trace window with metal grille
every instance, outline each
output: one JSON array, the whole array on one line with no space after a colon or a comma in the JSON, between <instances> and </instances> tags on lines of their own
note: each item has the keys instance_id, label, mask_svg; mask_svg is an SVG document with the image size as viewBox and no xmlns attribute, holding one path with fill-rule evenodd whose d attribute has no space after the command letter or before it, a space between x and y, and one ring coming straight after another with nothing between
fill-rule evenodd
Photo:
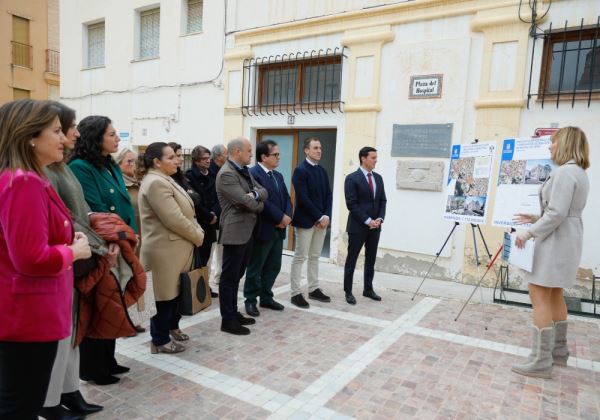
<instances>
[{"instance_id":1,"label":"window with metal grille","mask_svg":"<svg viewBox=\"0 0 600 420\"><path fill-rule=\"evenodd\" d=\"M244 64L243 110L251 114L310 113L337 109L341 111L341 82L343 53L337 48L333 50L329 49L324 53L302 53L273 57L267 57L249 60Z\"/></svg>"},{"instance_id":2,"label":"window with metal grille","mask_svg":"<svg viewBox=\"0 0 600 420\"><path fill-rule=\"evenodd\" d=\"M203 28L203 0L187 0L187 29L186 33L188 34L197 32L201 32Z\"/></svg>"},{"instance_id":3,"label":"window with metal grille","mask_svg":"<svg viewBox=\"0 0 600 420\"><path fill-rule=\"evenodd\" d=\"M94 67L100 67L105 65L105 22L95 23L87 26L87 67L91 68Z\"/></svg>"},{"instance_id":4,"label":"window with metal grille","mask_svg":"<svg viewBox=\"0 0 600 420\"><path fill-rule=\"evenodd\" d=\"M530 98L535 97L543 106L545 101L555 101L557 108L561 100L570 100L573 107L575 100L587 100L589 107L591 99L600 99L600 15L595 26L584 26L583 18L578 28L568 27L567 21L562 29L552 29L552 23L547 31L535 34L532 55L530 74L530 83L528 95L528 107ZM535 41L540 38L544 40L539 82L538 93L531 93L531 75L533 68L533 59L535 48Z\"/></svg>"},{"instance_id":5,"label":"window with metal grille","mask_svg":"<svg viewBox=\"0 0 600 420\"><path fill-rule=\"evenodd\" d=\"M140 13L140 36L139 59L156 58L159 56L160 24L160 8L144 11Z\"/></svg>"},{"instance_id":6,"label":"window with metal grille","mask_svg":"<svg viewBox=\"0 0 600 420\"><path fill-rule=\"evenodd\" d=\"M33 58L32 46L28 43L30 42L29 33L30 32L28 19L13 15L12 18L12 40L11 42L12 64L18 66L32 68Z\"/></svg>"}]
</instances>

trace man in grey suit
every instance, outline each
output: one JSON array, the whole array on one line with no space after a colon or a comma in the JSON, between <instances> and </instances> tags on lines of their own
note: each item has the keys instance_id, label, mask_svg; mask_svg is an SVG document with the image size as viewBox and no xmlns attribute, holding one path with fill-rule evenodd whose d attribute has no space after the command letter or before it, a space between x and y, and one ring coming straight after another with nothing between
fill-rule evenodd
<instances>
[{"instance_id":1,"label":"man in grey suit","mask_svg":"<svg viewBox=\"0 0 600 420\"><path fill-rule=\"evenodd\" d=\"M238 311L237 302L239 283L245 272L251 252L253 233L258 219L257 214L261 212L268 197L267 191L253 179L247 166L250 162L252 157L252 147L249 139L238 137L227 144L229 159L223 164L216 178L216 189L221 209L219 244L223 244L223 257L221 277L219 285L219 292L220 310L222 318L221 331L237 335L247 335L251 332L245 325L255 324L254 318L246 318Z\"/></svg>"}]
</instances>

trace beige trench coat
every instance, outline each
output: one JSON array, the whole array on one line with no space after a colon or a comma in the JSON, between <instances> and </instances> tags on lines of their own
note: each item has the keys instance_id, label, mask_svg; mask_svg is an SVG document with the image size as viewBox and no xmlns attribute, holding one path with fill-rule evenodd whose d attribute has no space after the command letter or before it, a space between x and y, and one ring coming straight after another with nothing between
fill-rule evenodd
<instances>
[{"instance_id":1,"label":"beige trench coat","mask_svg":"<svg viewBox=\"0 0 600 420\"><path fill-rule=\"evenodd\" d=\"M179 274L190 269L192 263L194 247L203 244L204 232L196 221L193 202L187 193L170 177L157 170L150 170L142 181L139 192L138 200L142 231L141 261L147 271L152 271L154 291L156 301L165 301L175 299L179 294Z\"/></svg>"},{"instance_id":2,"label":"beige trench coat","mask_svg":"<svg viewBox=\"0 0 600 420\"><path fill-rule=\"evenodd\" d=\"M566 288L573 286L581 259L583 238L583 225L581 216L586 203L589 191L589 182L586 172L572 160L552 171L549 179L542 185L540 193L541 217L529 230L535 240L533 268L532 273L527 273L525 277L528 282L545 287Z\"/></svg>"}]
</instances>

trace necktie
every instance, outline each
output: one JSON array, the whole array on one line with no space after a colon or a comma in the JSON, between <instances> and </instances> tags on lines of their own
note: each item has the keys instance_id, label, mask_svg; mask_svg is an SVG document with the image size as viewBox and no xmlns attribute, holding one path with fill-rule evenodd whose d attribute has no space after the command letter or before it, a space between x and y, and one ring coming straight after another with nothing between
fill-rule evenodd
<instances>
[{"instance_id":1,"label":"necktie","mask_svg":"<svg viewBox=\"0 0 600 420\"><path fill-rule=\"evenodd\" d=\"M374 186L372 178L372 174L370 171L367 175L368 179L368 182L371 193L371 194L374 198Z\"/></svg>"},{"instance_id":2,"label":"necktie","mask_svg":"<svg viewBox=\"0 0 600 420\"><path fill-rule=\"evenodd\" d=\"M277 190L278 191L279 191L279 187L277 182L271 170L270 172L269 170L268 175L269 177L275 186Z\"/></svg>"}]
</instances>

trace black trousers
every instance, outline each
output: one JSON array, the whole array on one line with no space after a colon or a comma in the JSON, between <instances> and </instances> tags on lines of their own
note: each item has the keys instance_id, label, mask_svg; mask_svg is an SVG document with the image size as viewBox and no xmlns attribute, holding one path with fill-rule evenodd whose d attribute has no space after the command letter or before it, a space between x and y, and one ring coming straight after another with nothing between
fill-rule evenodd
<instances>
[{"instance_id":1,"label":"black trousers","mask_svg":"<svg viewBox=\"0 0 600 420\"><path fill-rule=\"evenodd\" d=\"M80 353L80 379L85 380L93 380L111 375L114 371L117 365L115 357L115 351L116 339L100 339L85 337L82 341L79 347Z\"/></svg>"},{"instance_id":2,"label":"black trousers","mask_svg":"<svg viewBox=\"0 0 600 420\"><path fill-rule=\"evenodd\" d=\"M43 406L46 397L53 365L57 353L58 341L48 342L11 342L1 341L0 346L0 420L37 420L37 414Z\"/></svg>"},{"instance_id":3,"label":"black trousers","mask_svg":"<svg viewBox=\"0 0 600 420\"><path fill-rule=\"evenodd\" d=\"M245 244L239 245L223 245L223 260L222 271L219 286L219 292L220 312L223 320L231 320L236 318L238 310L237 303L237 298L240 280L244 275L251 254L253 241L252 238Z\"/></svg>"},{"instance_id":4,"label":"black trousers","mask_svg":"<svg viewBox=\"0 0 600 420\"><path fill-rule=\"evenodd\" d=\"M374 268L381 229L368 229L358 233L348 233L348 252L344 268L344 291L347 293L352 293L353 277L358 257L363 246L365 247L364 282L364 290L369 291L373 290L372 282L374 275Z\"/></svg>"},{"instance_id":5,"label":"black trousers","mask_svg":"<svg viewBox=\"0 0 600 420\"><path fill-rule=\"evenodd\" d=\"M210 258L212 246L213 242L205 241L199 248L198 246L196 251L198 258L198 262L200 265L200 267L206 266Z\"/></svg>"},{"instance_id":6,"label":"black trousers","mask_svg":"<svg viewBox=\"0 0 600 420\"><path fill-rule=\"evenodd\" d=\"M157 312L150 320L150 331L152 339L152 343L157 346L161 346L170 342L169 330L179 329L179 322L181 318L178 305L179 297L166 301L156 301L156 306Z\"/></svg>"}]
</instances>

